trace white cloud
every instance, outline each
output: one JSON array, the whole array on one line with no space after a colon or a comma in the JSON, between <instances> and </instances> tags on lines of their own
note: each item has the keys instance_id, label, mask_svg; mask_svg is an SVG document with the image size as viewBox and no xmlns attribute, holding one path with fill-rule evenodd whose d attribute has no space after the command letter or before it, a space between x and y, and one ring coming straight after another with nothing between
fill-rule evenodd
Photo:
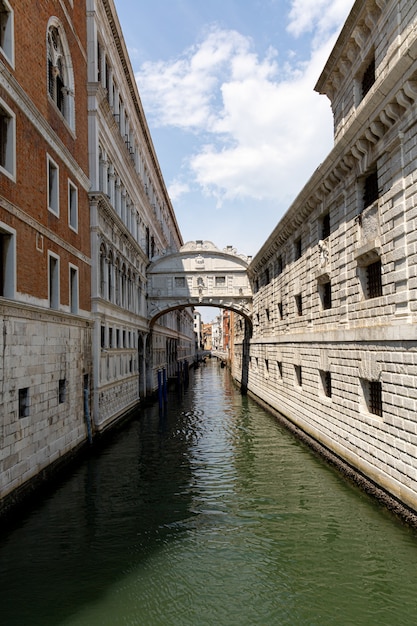
<instances>
[{"instance_id":1,"label":"white cloud","mask_svg":"<svg viewBox=\"0 0 417 626\"><path fill-rule=\"evenodd\" d=\"M189 185L178 180L173 180L175 181L171 182L168 188L168 193L172 202L176 201L182 196L190 191Z\"/></svg>"},{"instance_id":2,"label":"white cloud","mask_svg":"<svg viewBox=\"0 0 417 626\"><path fill-rule=\"evenodd\" d=\"M271 48L262 59L255 53L252 40L235 32L212 27L202 41L184 52L181 57L169 62L145 63L137 74L138 85L149 117L156 126L174 127L195 134L194 151L181 175L200 185L205 195L215 198L219 206L226 200L251 198L259 200L272 199L287 201L296 194L328 151L332 141L332 122L328 100L314 92L314 86L333 44L335 24L340 26L353 0L293 0L288 31L297 36L309 31L313 33L311 57L301 64L289 54L285 65L280 66L277 52ZM179 179L170 188L171 199L175 200L189 190L189 185L183 185Z\"/></svg>"}]
</instances>

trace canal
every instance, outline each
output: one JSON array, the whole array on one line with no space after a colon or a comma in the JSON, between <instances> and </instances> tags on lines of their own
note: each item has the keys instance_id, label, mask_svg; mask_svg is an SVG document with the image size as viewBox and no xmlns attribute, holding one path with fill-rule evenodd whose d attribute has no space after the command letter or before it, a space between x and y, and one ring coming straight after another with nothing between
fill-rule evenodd
<instances>
[{"instance_id":1,"label":"canal","mask_svg":"<svg viewBox=\"0 0 417 626\"><path fill-rule=\"evenodd\" d=\"M193 372L188 389L171 392L166 413L161 415L157 406L141 409L140 414L38 501L0 537L0 619L2 626L137 626L251 626L255 625L304 626L409 626L417 624L417 533L348 482L281 427L274 418L236 390L227 371L213 362Z\"/></svg>"}]
</instances>

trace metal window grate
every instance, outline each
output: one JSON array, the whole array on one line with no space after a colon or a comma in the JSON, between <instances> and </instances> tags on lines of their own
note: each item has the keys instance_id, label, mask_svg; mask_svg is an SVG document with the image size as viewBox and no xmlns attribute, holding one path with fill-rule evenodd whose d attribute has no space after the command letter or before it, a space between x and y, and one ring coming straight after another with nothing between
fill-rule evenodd
<instances>
[{"instance_id":1,"label":"metal window grate","mask_svg":"<svg viewBox=\"0 0 417 626\"><path fill-rule=\"evenodd\" d=\"M382 385L380 381L369 381L369 411L375 415L382 416Z\"/></svg>"},{"instance_id":2,"label":"metal window grate","mask_svg":"<svg viewBox=\"0 0 417 626\"><path fill-rule=\"evenodd\" d=\"M379 260L367 266L367 294L369 298L373 298L378 297L382 295L382 270L381 261Z\"/></svg>"}]
</instances>

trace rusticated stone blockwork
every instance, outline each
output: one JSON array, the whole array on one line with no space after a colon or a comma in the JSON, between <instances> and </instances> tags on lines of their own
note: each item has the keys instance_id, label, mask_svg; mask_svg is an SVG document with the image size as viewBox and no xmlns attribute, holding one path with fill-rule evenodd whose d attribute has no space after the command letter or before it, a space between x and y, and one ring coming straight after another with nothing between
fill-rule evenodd
<instances>
[{"instance_id":1,"label":"rusticated stone blockwork","mask_svg":"<svg viewBox=\"0 0 417 626\"><path fill-rule=\"evenodd\" d=\"M235 345L234 375L240 380L246 377L250 391L408 506L417 510L417 426L416 259L416 194L417 5L413 1L357 0L315 88L330 98L335 118L335 146L248 267L254 289L254 330L249 349L249 363L246 372L243 345Z\"/></svg>"}]
</instances>

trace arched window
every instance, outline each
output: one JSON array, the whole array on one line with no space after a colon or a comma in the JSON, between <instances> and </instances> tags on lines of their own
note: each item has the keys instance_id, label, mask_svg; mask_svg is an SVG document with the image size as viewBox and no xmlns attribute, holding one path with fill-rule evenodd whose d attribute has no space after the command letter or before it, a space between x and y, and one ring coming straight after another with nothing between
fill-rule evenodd
<instances>
[{"instance_id":1,"label":"arched window","mask_svg":"<svg viewBox=\"0 0 417 626\"><path fill-rule=\"evenodd\" d=\"M63 27L57 18L51 18L49 22L47 33L47 52L48 74L48 91L49 95L69 125L72 130L75 126L74 101L74 83L72 63L68 45Z\"/></svg>"}]
</instances>

